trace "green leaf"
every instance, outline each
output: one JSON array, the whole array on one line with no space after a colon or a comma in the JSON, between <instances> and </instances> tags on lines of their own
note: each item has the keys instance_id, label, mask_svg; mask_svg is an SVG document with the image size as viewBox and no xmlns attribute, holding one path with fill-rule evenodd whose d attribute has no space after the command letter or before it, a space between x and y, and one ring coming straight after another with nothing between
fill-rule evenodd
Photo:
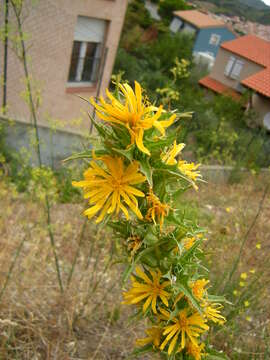
<instances>
[{"instance_id":1,"label":"green leaf","mask_svg":"<svg viewBox=\"0 0 270 360\"><path fill-rule=\"evenodd\" d=\"M189 288L187 284L180 283L176 283L176 287L183 292L186 297L190 300L192 304L201 315L202 315L202 311L199 303L193 295Z\"/></svg>"},{"instance_id":2,"label":"green leaf","mask_svg":"<svg viewBox=\"0 0 270 360\"><path fill-rule=\"evenodd\" d=\"M208 300L211 302L226 303L232 305L232 303L227 300L224 296L210 295L208 295Z\"/></svg>"},{"instance_id":3,"label":"green leaf","mask_svg":"<svg viewBox=\"0 0 270 360\"><path fill-rule=\"evenodd\" d=\"M97 124L97 123L89 113L88 114L90 119L94 126L98 132L99 134L102 138L111 137L111 132L107 130L108 129L102 126Z\"/></svg>"},{"instance_id":4,"label":"green leaf","mask_svg":"<svg viewBox=\"0 0 270 360\"><path fill-rule=\"evenodd\" d=\"M152 174L152 169L149 163L149 159L147 158L145 158L140 161L141 168L141 172L145 175L148 182L151 188L153 187Z\"/></svg>"},{"instance_id":5,"label":"green leaf","mask_svg":"<svg viewBox=\"0 0 270 360\"><path fill-rule=\"evenodd\" d=\"M146 353L151 352L153 351L153 347L152 344L148 344L143 347L134 349L133 351L128 358L128 359L133 357L137 357L138 356Z\"/></svg>"},{"instance_id":6,"label":"green leaf","mask_svg":"<svg viewBox=\"0 0 270 360\"><path fill-rule=\"evenodd\" d=\"M133 144L129 149L125 150L118 149L116 148L112 148L113 151L119 154L124 156L125 157L130 161L134 160L133 159L133 154L135 146Z\"/></svg>"}]
</instances>

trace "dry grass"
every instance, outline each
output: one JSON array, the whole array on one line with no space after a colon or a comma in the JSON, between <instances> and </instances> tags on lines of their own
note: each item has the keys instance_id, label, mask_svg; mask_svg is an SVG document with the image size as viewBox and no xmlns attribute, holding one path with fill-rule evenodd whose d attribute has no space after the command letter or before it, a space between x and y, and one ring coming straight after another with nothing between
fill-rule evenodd
<instances>
[{"instance_id":1,"label":"dry grass","mask_svg":"<svg viewBox=\"0 0 270 360\"><path fill-rule=\"evenodd\" d=\"M88 221L81 242L77 264L69 287L66 286L72 264L77 251L84 220L81 215L82 207L76 204L55 204L52 209L52 218L65 290L64 294L60 294L55 271L52 251L49 240L42 206L23 194L18 194L13 186L2 181L0 185L0 261L1 265L0 284L4 285L9 269L21 241L25 238L22 248L1 301L0 327L1 334L0 349L0 359L109 359L114 360L127 359L136 337L141 337L143 324L138 327L133 324L128 325L127 317L131 314L130 309L121 305L121 286L119 282L121 266L112 264L115 259L114 242L109 232L99 231ZM249 273L247 284L252 283L252 277L263 274L257 281L262 291L258 297L250 300L250 305L247 309L237 305L239 312L228 324L228 330L212 334L211 341L231 355L231 359L265 359L266 346L263 337L269 327L270 316L268 307L270 296L269 291L270 203L268 194L258 219L248 237L240 263L232 283L226 291L231 301L237 301L232 294L233 289L243 290L238 287L240 272ZM188 199L192 201L192 208L183 201L183 207L189 208L190 216L198 215L201 222L209 228L209 240L206 245L206 259L211 269L211 276L215 290L222 292L224 287L223 275L237 254L242 239L256 213L263 187L261 182L252 182L244 185L214 185L203 187L199 193L189 193ZM257 269L255 275L248 272L253 268ZM250 349L259 354L253 357ZM260 250L255 247L258 243L262 244ZM227 313L231 312L233 308L228 306Z\"/></svg>"}]
</instances>

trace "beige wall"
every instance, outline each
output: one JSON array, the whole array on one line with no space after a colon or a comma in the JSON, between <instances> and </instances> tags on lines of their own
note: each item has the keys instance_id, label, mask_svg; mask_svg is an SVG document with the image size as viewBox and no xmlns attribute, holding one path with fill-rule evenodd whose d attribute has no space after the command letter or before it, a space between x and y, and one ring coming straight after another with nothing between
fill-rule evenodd
<instances>
[{"instance_id":1,"label":"beige wall","mask_svg":"<svg viewBox=\"0 0 270 360\"><path fill-rule=\"evenodd\" d=\"M270 98L265 97L260 95L256 93L257 94L253 94L252 101L252 105L254 109L257 113L259 115L258 119L258 123L259 125L263 125L263 120L266 114L269 113L270 113Z\"/></svg>"},{"instance_id":2,"label":"beige wall","mask_svg":"<svg viewBox=\"0 0 270 360\"><path fill-rule=\"evenodd\" d=\"M67 81L73 43L74 31L78 15L101 19L108 21L105 45L108 49L108 55L103 78L102 87L102 93L109 83L123 23L127 4L127 0L40 0L34 8L29 6L30 11L25 11L24 30L27 34L26 45L28 49L30 73L35 82L36 88L41 90L42 102L38 114L40 122L47 123L52 119L58 119L60 124L75 131L84 128L89 128L89 121L85 113L89 108L85 102L79 99L78 95L88 98L96 95L96 86L76 91L68 86ZM8 74L7 89L8 115L24 121L29 121L29 112L21 96L24 89L24 75L22 65L13 51L9 48L8 61ZM2 78L3 46L0 43L0 75ZM3 27L3 12L1 9L0 26ZM10 21L12 26L14 17L10 8ZM0 0L0 8L2 9L4 0ZM2 86L0 92L2 102ZM30 4L31 0L25 0ZM82 119L82 124L78 125Z\"/></svg>"},{"instance_id":3,"label":"beige wall","mask_svg":"<svg viewBox=\"0 0 270 360\"><path fill-rule=\"evenodd\" d=\"M238 85L240 81L257 72L265 68L252 62L246 59L232 53L222 48L220 48L217 55L215 62L210 74L211 77L236 90ZM229 59L232 55L233 56L238 59L243 61L244 65L242 69L240 74L239 79L232 79L224 75L224 72Z\"/></svg>"}]
</instances>

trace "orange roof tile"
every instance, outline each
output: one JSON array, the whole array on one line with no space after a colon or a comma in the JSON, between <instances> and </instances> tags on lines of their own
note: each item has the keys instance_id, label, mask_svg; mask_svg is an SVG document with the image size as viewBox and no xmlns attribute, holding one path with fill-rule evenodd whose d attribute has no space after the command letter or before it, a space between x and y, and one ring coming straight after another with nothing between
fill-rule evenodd
<instances>
[{"instance_id":1,"label":"orange roof tile","mask_svg":"<svg viewBox=\"0 0 270 360\"><path fill-rule=\"evenodd\" d=\"M215 79L214 79L209 76L207 76L199 80L199 84L212 90L217 93L221 94L228 95L238 100L241 98L241 95L229 87L220 82Z\"/></svg>"},{"instance_id":2,"label":"orange roof tile","mask_svg":"<svg viewBox=\"0 0 270 360\"><path fill-rule=\"evenodd\" d=\"M197 10L185 10L183 11L174 11L174 15L188 22L198 28L220 27L226 27L226 24L219 20L217 20L208 15L201 12Z\"/></svg>"},{"instance_id":3,"label":"orange roof tile","mask_svg":"<svg viewBox=\"0 0 270 360\"><path fill-rule=\"evenodd\" d=\"M222 48L249 60L266 68L256 73L241 81L241 85L242 84L248 87L265 96L270 97L270 42L253 35L247 35L231 41L226 42L221 45Z\"/></svg>"},{"instance_id":4,"label":"orange roof tile","mask_svg":"<svg viewBox=\"0 0 270 360\"><path fill-rule=\"evenodd\" d=\"M230 41L222 43L221 47L245 58L260 65L267 67L270 66L270 42L269 42L254 35L246 35Z\"/></svg>"}]
</instances>

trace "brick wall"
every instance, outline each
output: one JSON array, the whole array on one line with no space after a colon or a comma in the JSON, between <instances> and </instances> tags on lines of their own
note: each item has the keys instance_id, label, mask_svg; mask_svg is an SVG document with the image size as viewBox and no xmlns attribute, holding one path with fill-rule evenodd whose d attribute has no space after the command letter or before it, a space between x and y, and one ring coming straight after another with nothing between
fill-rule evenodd
<instances>
[{"instance_id":1,"label":"brick wall","mask_svg":"<svg viewBox=\"0 0 270 360\"><path fill-rule=\"evenodd\" d=\"M35 6L31 6L31 0L26 0L26 6L23 16L23 23L24 31L27 35L26 46L28 50L30 74L37 89L41 90L42 101L38 113L39 123L48 124L52 120L57 120L67 129L78 131L89 128L89 121L86 114L90 107L77 95L87 98L96 95L96 87L88 88L81 91L69 92L67 81L73 43L74 31L78 15L106 20L108 24L105 39L105 45L108 49L107 59L101 88L102 93L108 85L112 70L122 27L127 4L127 0L48 0L39 0ZM7 99L8 107L8 115L19 120L29 121L29 112L22 97L23 90L25 89L23 68L14 51L9 48L8 59ZM0 44L0 76L2 76L3 62L3 44ZM14 27L14 15L10 7L10 25ZM1 28L3 25L3 10L0 16ZM4 0L0 0L1 9L3 9ZM0 92L2 101L2 86Z\"/></svg>"}]
</instances>

